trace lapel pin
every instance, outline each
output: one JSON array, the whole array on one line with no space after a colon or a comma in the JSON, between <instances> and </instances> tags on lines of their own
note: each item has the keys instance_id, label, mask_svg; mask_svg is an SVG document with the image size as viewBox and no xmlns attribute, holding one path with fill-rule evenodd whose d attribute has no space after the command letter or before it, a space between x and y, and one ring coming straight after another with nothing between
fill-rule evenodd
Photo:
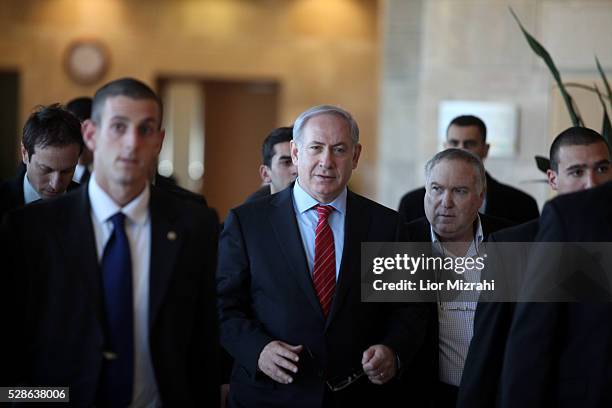
<instances>
[{"instance_id":1,"label":"lapel pin","mask_svg":"<svg viewBox=\"0 0 612 408\"><path fill-rule=\"evenodd\" d=\"M171 241L172 241L176 240L177 236L176 232L172 231L169 231L167 234L167 239Z\"/></svg>"},{"instance_id":2,"label":"lapel pin","mask_svg":"<svg viewBox=\"0 0 612 408\"><path fill-rule=\"evenodd\" d=\"M109 351L104 351L103 353L103 357L107 360L114 360L117 358L117 354L113 352Z\"/></svg>"}]
</instances>

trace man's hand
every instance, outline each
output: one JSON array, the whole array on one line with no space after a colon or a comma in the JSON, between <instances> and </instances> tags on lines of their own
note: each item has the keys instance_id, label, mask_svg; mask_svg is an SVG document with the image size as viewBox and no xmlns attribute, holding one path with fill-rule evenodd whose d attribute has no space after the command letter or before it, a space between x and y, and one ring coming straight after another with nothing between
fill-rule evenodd
<instances>
[{"instance_id":1,"label":"man's hand","mask_svg":"<svg viewBox=\"0 0 612 408\"><path fill-rule=\"evenodd\" d=\"M363 352L362 362L363 370L373 384L383 384L389 381L395 376L397 371L396 360L396 356L394 351L388 347L383 345L373 345Z\"/></svg>"},{"instance_id":2,"label":"man's hand","mask_svg":"<svg viewBox=\"0 0 612 408\"><path fill-rule=\"evenodd\" d=\"M258 362L258 368L265 374L274 380L280 383L285 384L291 383L294 379L287 372L297 373L298 367L294 364L299 361L298 353L302 352L303 346L301 345L294 346L280 341L272 341L265 346L260 354Z\"/></svg>"}]
</instances>

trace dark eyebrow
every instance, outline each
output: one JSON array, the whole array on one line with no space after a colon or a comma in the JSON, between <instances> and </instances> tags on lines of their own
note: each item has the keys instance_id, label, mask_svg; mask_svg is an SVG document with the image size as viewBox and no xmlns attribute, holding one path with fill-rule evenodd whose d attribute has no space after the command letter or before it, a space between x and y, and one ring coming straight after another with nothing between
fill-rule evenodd
<instances>
[{"instance_id":1,"label":"dark eyebrow","mask_svg":"<svg viewBox=\"0 0 612 408\"><path fill-rule=\"evenodd\" d=\"M588 167L586 164L578 164L571 166L567 168L566 167L566 171L571 171L580 169L584 169Z\"/></svg>"},{"instance_id":2,"label":"dark eyebrow","mask_svg":"<svg viewBox=\"0 0 612 408\"><path fill-rule=\"evenodd\" d=\"M128 119L127 117L119 115L115 115L110 118L110 121L116 120L127 121Z\"/></svg>"},{"instance_id":3,"label":"dark eyebrow","mask_svg":"<svg viewBox=\"0 0 612 408\"><path fill-rule=\"evenodd\" d=\"M282 160L291 159L291 156L287 155L283 155L281 156L280 156L278 160Z\"/></svg>"},{"instance_id":4,"label":"dark eyebrow","mask_svg":"<svg viewBox=\"0 0 612 408\"><path fill-rule=\"evenodd\" d=\"M119 115L116 115L110 118L111 122L113 120L127 121L131 120L127 117ZM156 118L150 117L148 117L139 122L141 123L145 123L150 122L156 123L157 122Z\"/></svg>"},{"instance_id":5,"label":"dark eyebrow","mask_svg":"<svg viewBox=\"0 0 612 408\"><path fill-rule=\"evenodd\" d=\"M608 159L603 159L605 160L597 161L599 162L595 163L595 166L598 166L606 164L610 164L612 162Z\"/></svg>"}]
</instances>

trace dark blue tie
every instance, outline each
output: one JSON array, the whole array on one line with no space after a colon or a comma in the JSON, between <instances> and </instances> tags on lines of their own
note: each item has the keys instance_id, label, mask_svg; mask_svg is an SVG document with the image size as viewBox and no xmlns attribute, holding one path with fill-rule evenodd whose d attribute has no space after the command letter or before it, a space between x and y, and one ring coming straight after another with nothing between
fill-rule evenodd
<instances>
[{"instance_id":1,"label":"dark blue tie","mask_svg":"<svg viewBox=\"0 0 612 408\"><path fill-rule=\"evenodd\" d=\"M106 337L106 348L104 352L104 360L98 400L101 406L125 407L130 404L132 396L134 368L133 311L132 272L129 243L125 231L125 215L120 212L109 218L113 224L113 232L105 247L102 262L102 275L107 328Z\"/></svg>"}]
</instances>

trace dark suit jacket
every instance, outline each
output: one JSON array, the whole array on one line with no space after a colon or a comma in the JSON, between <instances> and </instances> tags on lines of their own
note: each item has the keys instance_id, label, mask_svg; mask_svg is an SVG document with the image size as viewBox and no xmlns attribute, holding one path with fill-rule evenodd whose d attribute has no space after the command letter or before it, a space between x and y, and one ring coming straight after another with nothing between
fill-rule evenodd
<instances>
[{"instance_id":1,"label":"dark suit jacket","mask_svg":"<svg viewBox=\"0 0 612 408\"><path fill-rule=\"evenodd\" d=\"M517 305L507 345L502 374L502 407L607 407L612 406L612 369L612 303L579 303L522 303ZM559 196L545 206L540 222L540 229L536 240L542 242L612 242L612 182L590 190ZM530 288L556 281L559 259L552 259L539 251L533 251L527 277L531 283L523 288Z\"/></svg>"},{"instance_id":2,"label":"dark suit jacket","mask_svg":"<svg viewBox=\"0 0 612 408\"><path fill-rule=\"evenodd\" d=\"M102 352L105 340L103 299L100 272L90 214L88 189L82 188L58 198L28 205L7 215L1 236L10 252L6 256L14 266L5 272L5 298L10 306L0 311L11 328L10 336L2 336L10 344L1 350L5 384L23 385L70 386L70 402L75 406L90 406L94 403L103 360ZM167 406L215 406L218 400L218 384L214 376L217 372L217 323L214 288L214 272L216 267L217 227L214 219L205 209L191 205L153 187L150 200L151 238L149 313L149 341L155 377L162 402Z\"/></svg>"},{"instance_id":3,"label":"dark suit jacket","mask_svg":"<svg viewBox=\"0 0 612 408\"><path fill-rule=\"evenodd\" d=\"M340 376L347 376L360 367L363 352L371 345L384 344L395 350L407 370L424 337L424 308L420 305L398 305L387 303L362 303L360 287L360 244L369 241L384 242L397 240L398 213L349 191L347 197L344 247L339 277L329 317L325 319L314 290L294 211L292 187L273 195L241 206L229 212L221 238L217 286L221 329L221 343L235 359L230 386L230 397L234 406L262 407L322 407L323 399L329 397L324 380ZM258 359L263 347L274 339L297 345L302 344L312 352L313 360L303 351L294 383L286 385L276 383L258 370ZM377 387L362 377L360 382L334 394L335 406L389 406L395 381Z\"/></svg>"},{"instance_id":4,"label":"dark suit jacket","mask_svg":"<svg viewBox=\"0 0 612 408\"><path fill-rule=\"evenodd\" d=\"M463 372L458 397L457 408L487 408L496 406L496 400L500 397L499 381L501 374L505 349L515 308L515 303L505 302L479 302L476 309L474 320L474 330ZM488 239L489 243L519 242L526 243L534 241L538 231L538 218L529 222L495 232ZM515 266L519 262L521 267L510 267L509 273L520 274L525 271L529 252L520 254L510 253L502 254L515 257L509 264ZM525 245L515 250L527 249ZM518 278L515 282L520 283L523 278ZM515 248L507 250L514 252Z\"/></svg>"},{"instance_id":5,"label":"dark suit jacket","mask_svg":"<svg viewBox=\"0 0 612 408\"><path fill-rule=\"evenodd\" d=\"M439 336L439 326L437 308L437 303L430 303L428 309L428 320L429 324L427 330L426 340L422 348L419 352L419 357L416 370L421 378L421 386L426 389L428 394L434 397L436 392L435 388L438 382ZM400 234L400 240L404 242L431 242L431 235L430 224L426 218L423 217L404 225L402 232ZM508 221L480 214L484 238L485 242L491 233L510 226Z\"/></svg>"},{"instance_id":6,"label":"dark suit jacket","mask_svg":"<svg viewBox=\"0 0 612 408\"><path fill-rule=\"evenodd\" d=\"M251 194L249 195L245 201L245 203L250 203L248 202L254 201L263 197L267 197L267 196L271 195L271 190L270 185L264 185L257 190Z\"/></svg>"},{"instance_id":7,"label":"dark suit jacket","mask_svg":"<svg viewBox=\"0 0 612 408\"><path fill-rule=\"evenodd\" d=\"M517 189L499 182L486 173L487 184L486 203L485 214L491 216L508 220L514 223L523 223L539 217L539 213L537 202L529 195ZM425 216L423 201L425 196L425 188L423 187L405 194L402 198L399 205L399 210L400 215L405 222L409 222L421 217Z\"/></svg>"},{"instance_id":8,"label":"dark suit jacket","mask_svg":"<svg viewBox=\"0 0 612 408\"><path fill-rule=\"evenodd\" d=\"M155 181L154 185L160 189L170 192L175 195L179 198L183 199L208 207L208 204L205 198L202 194L197 194L179 186L172 178L162 176L156 173Z\"/></svg>"},{"instance_id":9,"label":"dark suit jacket","mask_svg":"<svg viewBox=\"0 0 612 408\"><path fill-rule=\"evenodd\" d=\"M13 209L21 207L25 204L24 197L23 185L26 168L25 166L19 166L17 175L14 179L6 181L0 184L0 221L7 212ZM72 180L68 187L68 191L74 190L80 185Z\"/></svg>"}]
</instances>

